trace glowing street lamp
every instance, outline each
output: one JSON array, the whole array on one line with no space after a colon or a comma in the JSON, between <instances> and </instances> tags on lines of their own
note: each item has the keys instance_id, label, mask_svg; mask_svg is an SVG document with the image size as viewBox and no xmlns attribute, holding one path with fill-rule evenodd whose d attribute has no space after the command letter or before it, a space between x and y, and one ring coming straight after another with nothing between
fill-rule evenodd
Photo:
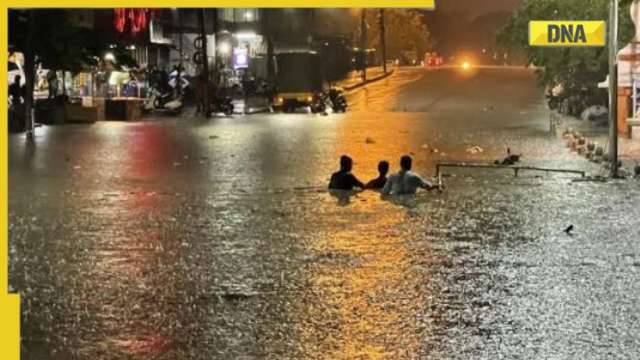
<instances>
[{"instance_id":1,"label":"glowing street lamp","mask_svg":"<svg viewBox=\"0 0 640 360\"><path fill-rule=\"evenodd\" d=\"M106 61L115 62L115 55L111 52L107 52L104 56L104 60Z\"/></svg>"},{"instance_id":2,"label":"glowing street lamp","mask_svg":"<svg viewBox=\"0 0 640 360\"><path fill-rule=\"evenodd\" d=\"M218 47L218 52L223 55L227 55L230 54L231 48L230 44L227 42L221 42Z\"/></svg>"}]
</instances>

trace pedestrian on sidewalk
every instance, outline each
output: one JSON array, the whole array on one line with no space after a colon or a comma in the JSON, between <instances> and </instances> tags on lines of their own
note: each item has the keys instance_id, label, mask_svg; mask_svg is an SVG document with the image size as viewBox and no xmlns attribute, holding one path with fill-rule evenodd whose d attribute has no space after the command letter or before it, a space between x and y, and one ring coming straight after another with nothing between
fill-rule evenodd
<instances>
[{"instance_id":1,"label":"pedestrian on sidewalk","mask_svg":"<svg viewBox=\"0 0 640 360\"><path fill-rule=\"evenodd\" d=\"M378 165L379 176L376 178L369 181L365 186L366 189L370 189L377 190L382 189L385 185L387 181L387 176L389 169L389 163L386 161L380 161Z\"/></svg>"},{"instance_id":2,"label":"pedestrian on sidewalk","mask_svg":"<svg viewBox=\"0 0 640 360\"><path fill-rule=\"evenodd\" d=\"M425 180L417 174L411 171L412 167L412 158L407 155L401 156L400 163L401 169L398 173L391 175L383 188L381 192L384 195L410 195L415 194L418 188L422 188L429 191L439 189L439 186L435 185L430 182Z\"/></svg>"},{"instance_id":3,"label":"pedestrian on sidewalk","mask_svg":"<svg viewBox=\"0 0 640 360\"><path fill-rule=\"evenodd\" d=\"M340 170L332 174L331 179L329 185L329 189L336 190L352 190L356 188L364 189L365 188L364 184L360 181L351 173L353 161L350 157L346 155L342 155L340 159Z\"/></svg>"},{"instance_id":4,"label":"pedestrian on sidewalk","mask_svg":"<svg viewBox=\"0 0 640 360\"><path fill-rule=\"evenodd\" d=\"M50 71L49 71L47 75L48 89L48 98L51 99L55 99L58 95L58 80L57 76L56 71L52 70Z\"/></svg>"},{"instance_id":5,"label":"pedestrian on sidewalk","mask_svg":"<svg viewBox=\"0 0 640 360\"><path fill-rule=\"evenodd\" d=\"M16 75L12 84L10 84L8 90L8 94L11 99L11 104L12 106L16 106L22 103L23 95L23 89L20 83L21 83L21 77L20 75Z\"/></svg>"},{"instance_id":6,"label":"pedestrian on sidewalk","mask_svg":"<svg viewBox=\"0 0 640 360\"><path fill-rule=\"evenodd\" d=\"M250 97L254 92L255 85L254 80L247 69L245 69L242 76L242 86L244 102L244 113L247 114L249 113L249 103Z\"/></svg>"},{"instance_id":7,"label":"pedestrian on sidewalk","mask_svg":"<svg viewBox=\"0 0 640 360\"><path fill-rule=\"evenodd\" d=\"M207 81L205 74L199 74L195 79L195 92L194 92L196 104L196 111L195 116L202 114L206 116L208 114L204 114L205 110L204 96L205 90L208 90L209 101L215 97L215 89L213 85Z\"/></svg>"}]
</instances>

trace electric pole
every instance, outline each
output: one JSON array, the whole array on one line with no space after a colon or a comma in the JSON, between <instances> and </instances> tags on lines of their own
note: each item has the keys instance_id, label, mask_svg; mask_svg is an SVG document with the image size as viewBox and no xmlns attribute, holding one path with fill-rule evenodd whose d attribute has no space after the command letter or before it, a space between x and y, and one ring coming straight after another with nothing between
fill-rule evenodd
<instances>
[{"instance_id":1,"label":"electric pole","mask_svg":"<svg viewBox=\"0 0 640 360\"><path fill-rule=\"evenodd\" d=\"M617 100L618 80L617 51L618 29L618 10L619 0L611 0L610 7L609 30L609 126L609 143L610 171L611 177L616 178L618 175L618 128L617 124L618 108Z\"/></svg>"},{"instance_id":2,"label":"electric pole","mask_svg":"<svg viewBox=\"0 0 640 360\"><path fill-rule=\"evenodd\" d=\"M367 82L366 69L367 65L366 48L367 39L366 28L366 9L362 7L361 14L361 24L360 45L362 74L362 78L363 82Z\"/></svg>"},{"instance_id":3,"label":"electric pole","mask_svg":"<svg viewBox=\"0 0 640 360\"><path fill-rule=\"evenodd\" d=\"M183 51L183 24L182 9L177 9L178 21L179 30L178 28L179 40L179 58L178 69L176 79L176 87L178 96L182 96L181 77L182 77L183 65L184 56Z\"/></svg>"},{"instance_id":4,"label":"electric pole","mask_svg":"<svg viewBox=\"0 0 640 360\"><path fill-rule=\"evenodd\" d=\"M208 55L207 44L207 38L206 34L204 17L205 13L205 9L201 9L198 13L199 17L200 36L202 40L202 53L201 60L202 66L201 79L204 83L204 86L202 87L203 107L205 118L210 118L209 83Z\"/></svg>"},{"instance_id":5,"label":"electric pole","mask_svg":"<svg viewBox=\"0 0 640 360\"><path fill-rule=\"evenodd\" d=\"M383 70L385 74L387 73L387 69L386 38L385 26L384 9L380 9L379 13L380 35L381 44L382 50L382 58Z\"/></svg>"},{"instance_id":6,"label":"electric pole","mask_svg":"<svg viewBox=\"0 0 640 360\"><path fill-rule=\"evenodd\" d=\"M24 69L25 75L25 87L24 100L26 137L28 141L34 141L35 115L34 87L36 80L35 81L36 74L35 57L34 40L36 35L35 10L27 10L27 35L28 43L26 47L25 56L25 65Z\"/></svg>"}]
</instances>

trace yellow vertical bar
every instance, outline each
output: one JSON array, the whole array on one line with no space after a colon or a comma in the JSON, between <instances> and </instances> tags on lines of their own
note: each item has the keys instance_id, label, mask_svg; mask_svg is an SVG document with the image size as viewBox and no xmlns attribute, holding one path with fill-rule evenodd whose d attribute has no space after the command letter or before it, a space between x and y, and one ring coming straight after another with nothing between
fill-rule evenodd
<instances>
[{"instance_id":1,"label":"yellow vertical bar","mask_svg":"<svg viewBox=\"0 0 640 360\"><path fill-rule=\"evenodd\" d=\"M8 112L6 99L8 98L7 68L3 67L0 71L0 115L2 120L0 130L0 191L1 195L0 208L0 359L7 360L19 360L20 356L20 304L19 295L8 295L8 142ZM5 4L0 11L1 36L0 43L2 48L0 62L7 67L8 61L8 9Z\"/></svg>"}]
</instances>

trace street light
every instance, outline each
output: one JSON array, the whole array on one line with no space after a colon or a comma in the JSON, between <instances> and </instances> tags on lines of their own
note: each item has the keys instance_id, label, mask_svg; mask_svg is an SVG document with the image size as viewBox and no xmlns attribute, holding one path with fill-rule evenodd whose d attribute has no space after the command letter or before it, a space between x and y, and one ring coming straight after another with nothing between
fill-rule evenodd
<instances>
[{"instance_id":1,"label":"street light","mask_svg":"<svg viewBox=\"0 0 640 360\"><path fill-rule=\"evenodd\" d=\"M227 42L221 42L218 47L218 49L219 53L223 55L227 55L230 53L231 49L231 47L229 43Z\"/></svg>"},{"instance_id":2,"label":"street light","mask_svg":"<svg viewBox=\"0 0 640 360\"><path fill-rule=\"evenodd\" d=\"M115 55L111 52L107 52L104 56L104 60L107 61L115 62Z\"/></svg>"}]
</instances>

